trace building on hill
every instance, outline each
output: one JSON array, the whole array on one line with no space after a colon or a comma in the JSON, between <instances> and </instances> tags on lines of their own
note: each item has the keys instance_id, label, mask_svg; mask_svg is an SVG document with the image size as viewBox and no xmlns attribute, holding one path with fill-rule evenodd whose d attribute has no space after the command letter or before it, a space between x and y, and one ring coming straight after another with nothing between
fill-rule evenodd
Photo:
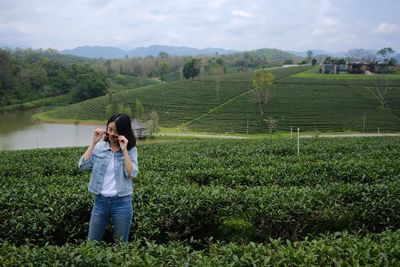
<instances>
[{"instance_id":1,"label":"building on hill","mask_svg":"<svg viewBox=\"0 0 400 267\"><path fill-rule=\"evenodd\" d=\"M393 71L389 69L389 66L387 65L382 64L378 63L369 63L353 62L349 62L346 64L322 64L322 68L320 69L320 73L329 74L352 73L353 74L375 73L381 73L379 74L388 73L392 73Z\"/></svg>"},{"instance_id":2,"label":"building on hill","mask_svg":"<svg viewBox=\"0 0 400 267\"><path fill-rule=\"evenodd\" d=\"M333 74L346 73L348 72L348 68L346 64L323 64L322 67L322 73L329 74Z\"/></svg>"},{"instance_id":3,"label":"building on hill","mask_svg":"<svg viewBox=\"0 0 400 267\"><path fill-rule=\"evenodd\" d=\"M372 64L356 62L351 62L347 64L348 68L348 72L354 74L362 74L368 71L371 72L375 72L375 68L376 64Z\"/></svg>"},{"instance_id":4,"label":"building on hill","mask_svg":"<svg viewBox=\"0 0 400 267\"><path fill-rule=\"evenodd\" d=\"M131 121L131 125L134 132L135 137L138 139L145 139L146 137L146 125L145 125L137 119L135 119Z\"/></svg>"},{"instance_id":5,"label":"building on hill","mask_svg":"<svg viewBox=\"0 0 400 267\"><path fill-rule=\"evenodd\" d=\"M385 64L379 63L375 65L375 73L384 74L392 73L394 72L394 68L392 68L389 66Z\"/></svg>"}]
</instances>

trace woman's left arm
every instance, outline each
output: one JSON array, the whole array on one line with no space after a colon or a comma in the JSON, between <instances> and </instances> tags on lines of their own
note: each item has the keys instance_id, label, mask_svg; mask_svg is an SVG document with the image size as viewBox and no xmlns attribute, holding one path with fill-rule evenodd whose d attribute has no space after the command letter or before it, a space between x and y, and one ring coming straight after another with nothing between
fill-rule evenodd
<instances>
[{"instance_id":1,"label":"woman's left arm","mask_svg":"<svg viewBox=\"0 0 400 267\"><path fill-rule=\"evenodd\" d=\"M131 148L130 152L127 149L127 145L128 141L125 137L121 135L119 140L120 146L121 149L124 157L124 163L125 173L127 177L133 179L137 177L138 171L137 156L137 152L136 147Z\"/></svg>"},{"instance_id":2,"label":"woman's left arm","mask_svg":"<svg viewBox=\"0 0 400 267\"><path fill-rule=\"evenodd\" d=\"M125 150L123 151L124 159L124 166L126 174L131 174L132 172L133 166L132 162L130 158L130 156L127 150ZM130 178L132 178L131 176Z\"/></svg>"}]
</instances>

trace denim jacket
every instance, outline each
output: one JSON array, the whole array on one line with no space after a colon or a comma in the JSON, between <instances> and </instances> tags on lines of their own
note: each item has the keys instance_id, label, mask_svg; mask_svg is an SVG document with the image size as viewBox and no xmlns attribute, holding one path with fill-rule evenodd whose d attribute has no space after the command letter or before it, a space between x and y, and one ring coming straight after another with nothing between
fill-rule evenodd
<instances>
[{"instance_id":1,"label":"denim jacket","mask_svg":"<svg viewBox=\"0 0 400 267\"><path fill-rule=\"evenodd\" d=\"M92 171L88 187L89 191L95 194L99 194L102 186L108 163L113 155L110 145L108 142L102 140L97 143L90 158L86 160L84 160L82 155L78 163L79 169L86 171L92 170ZM132 171L129 175L125 170L123 153L119 150L114 153L114 160L117 194L119 196L124 196L131 195L133 190L132 179L129 177L136 177L138 174L138 156L136 147L132 147L128 152L133 165Z\"/></svg>"}]
</instances>

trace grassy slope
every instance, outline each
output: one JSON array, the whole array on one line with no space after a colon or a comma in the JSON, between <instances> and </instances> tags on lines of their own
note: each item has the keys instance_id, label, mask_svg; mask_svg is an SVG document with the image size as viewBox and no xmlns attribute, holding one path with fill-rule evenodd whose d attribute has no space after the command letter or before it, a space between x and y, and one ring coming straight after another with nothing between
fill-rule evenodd
<instances>
[{"instance_id":1,"label":"grassy slope","mask_svg":"<svg viewBox=\"0 0 400 267\"><path fill-rule=\"evenodd\" d=\"M316 73L316 69L310 69L305 71L277 80L272 88L266 115L277 121L277 130L289 130L291 126L300 128L307 131L344 131L348 130L359 131L377 131L378 127L382 130L400 131L400 80L398 75L389 76L388 104L385 108L377 95L374 85L373 76L357 75L323 75ZM236 99L229 104L191 123L190 127L194 130L207 128L211 131L252 133L267 132L266 122L264 122L255 103L251 92ZM365 128L363 125L365 113Z\"/></svg>"},{"instance_id":2,"label":"grassy slope","mask_svg":"<svg viewBox=\"0 0 400 267\"><path fill-rule=\"evenodd\" d=\"M318 74L315 68L295 68L278 69L270 70L275 74L276 80L271 92L266 116L262 118L260 114L252 92L250 82L254 72L241 73L226 75L222 78L218 100L216 96L215 78L211 76L198 79L194 81L180 81L148 86L116 92L113 96L113 101L127 105L135 110L134 104L136 99L140 99L144 105L146 112L155 111L159 112L161 127L175 127L185 122L189 130L205 132L218 132L255 133L266 132L267 128L264 118L271 118L277 121L277 130L289 130L291 126L298 127L306 131L344 131L348 130L359 131L376 131L378 127L384 131L400 131L400 80L397 74L389 77L389 97L388 104L385 108L377 96L373 76L357 75L326 75ZM109 103L109 98L105 96L58 109L41 115L42 119L97 120L105 120L105 108ZM365 117L365 129L362 125Z\"/></svg>"}]
</instances>

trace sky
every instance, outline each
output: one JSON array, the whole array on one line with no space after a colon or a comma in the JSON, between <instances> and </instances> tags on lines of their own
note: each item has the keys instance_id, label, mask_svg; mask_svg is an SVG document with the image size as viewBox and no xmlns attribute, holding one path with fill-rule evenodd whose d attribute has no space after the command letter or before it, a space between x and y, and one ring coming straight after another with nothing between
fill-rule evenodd
<instances>
[{"instance_id":1,"label":"sky","mask_svg":"<svg viewBox=\"0 0 400 267\"><path fill-rule=\"evenodd\" d=\"M273 48L296 51L319 50L334 52L344 52L350 49L378 49L390 47L400 54L400 0L394 0L177 0L0 0L0 47L43 48L53 48L59 51L87 45L112 46L127 50L142 46L161 45L182 46L200 48L214 47L244 51L262 48Z\"/></svg>"}]
</instances>

